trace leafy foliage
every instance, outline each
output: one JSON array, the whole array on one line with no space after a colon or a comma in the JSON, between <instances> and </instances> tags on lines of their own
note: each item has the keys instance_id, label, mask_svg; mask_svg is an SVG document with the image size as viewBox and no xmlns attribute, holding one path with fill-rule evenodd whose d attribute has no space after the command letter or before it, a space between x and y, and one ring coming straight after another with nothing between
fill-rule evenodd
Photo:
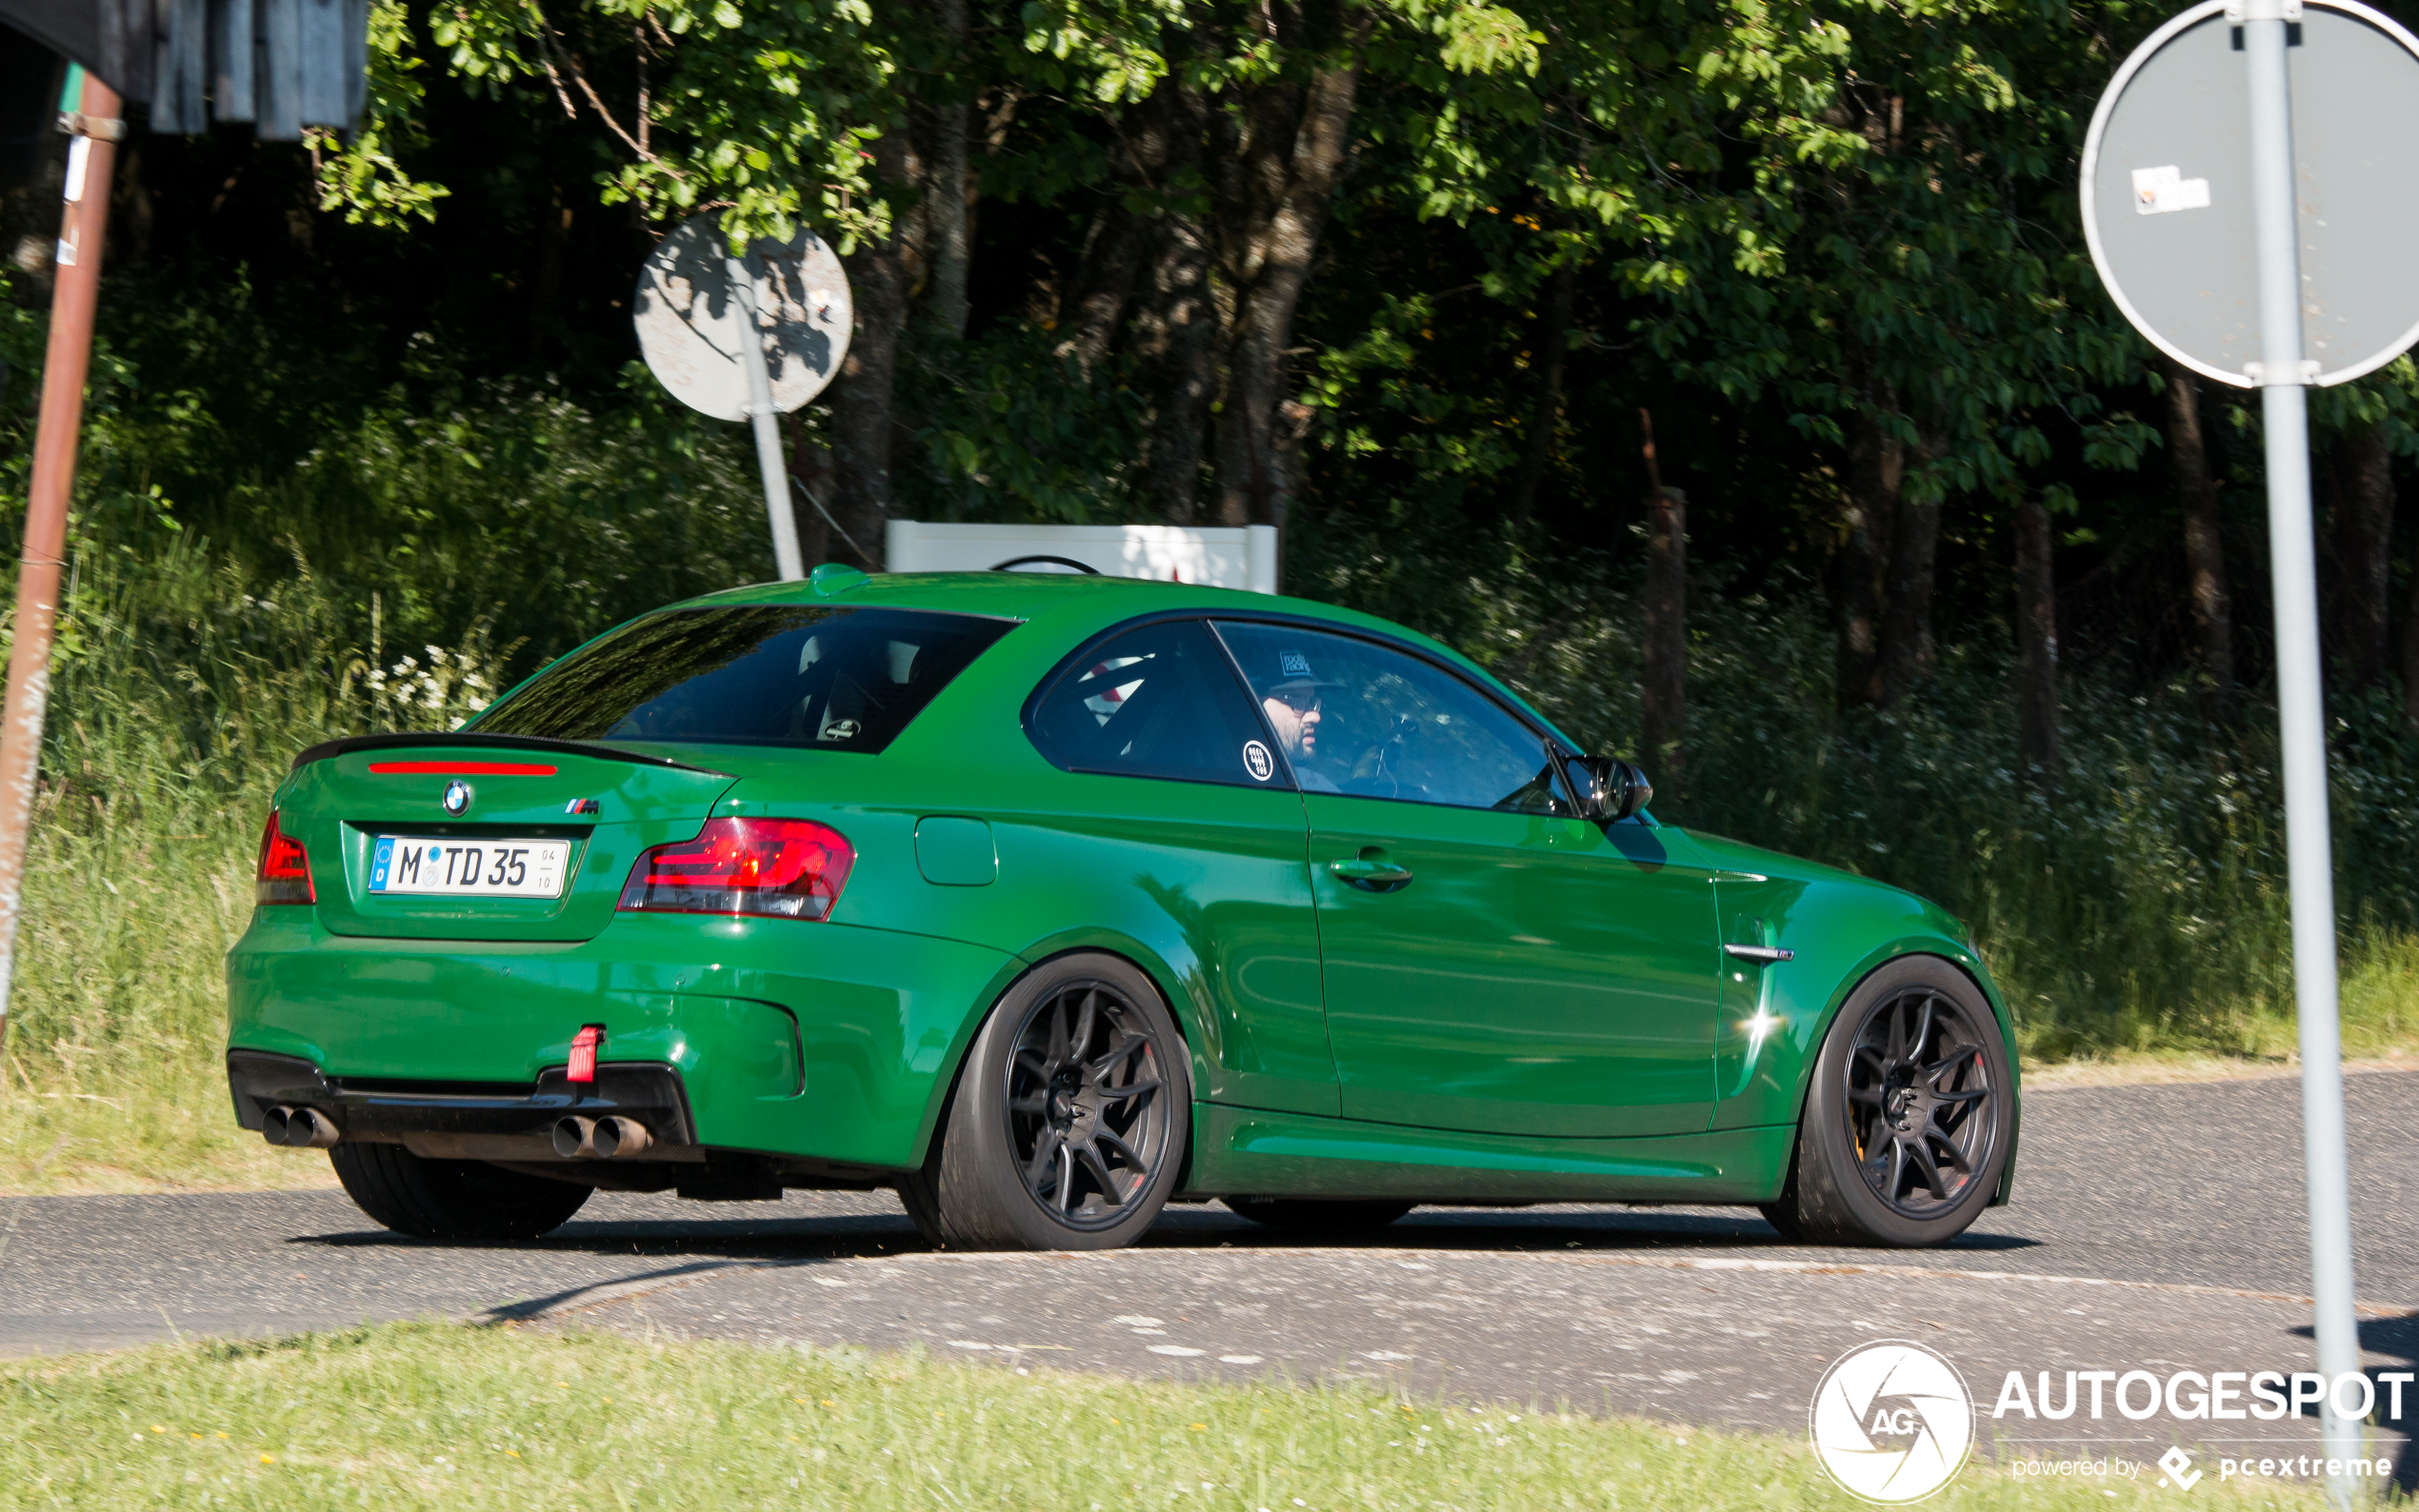
<instances>
[{"instance_id":1,"label":"leafy foliage","mask_svg":"<svg viewBox=\"0 0 2419 1512\"><path fill-rule=\"evenodd\" d=\"M1092 373L1054 348L1048 331L1013 325L964 343L932 343L916 350L901 379L900 403L917 422L913 436L921 464L902 479L902 499L911 518L1077 524L1144 518L1147 506L1136 489L1135 465L1144 448L1142 399L1119 371L1106 366Z\"/></svg>"},{"instance_id":2,"label":"leafy foliage","mask_svg":"<svg viewBox=\"0 0 2419 1512\"><path fill-rule=\"evenodd\" d=\"M605 203L632 203L657 221L726 205L735 246L753 234L787 239L800 223L837 227L843 246L886 225L878 204L870 203L862 148L896 111L897 98L885 90L897 67L871 8L862 0L818 0L775 6L757 0L593 0L549 10L531 0L478 0L434 13L430 35L456 74L490 90L543 84L570 118L590 112L629 149L630 160L599 176ZM609 103L607 88L630 104Z\"/></svg>"}]
</instances>

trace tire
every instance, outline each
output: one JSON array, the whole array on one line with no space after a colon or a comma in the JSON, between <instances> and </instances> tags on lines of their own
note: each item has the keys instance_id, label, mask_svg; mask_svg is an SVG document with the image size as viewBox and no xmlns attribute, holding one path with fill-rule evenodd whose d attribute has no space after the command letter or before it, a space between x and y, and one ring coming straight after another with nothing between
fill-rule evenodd
<instances>
[{"instance_id":1,"label":"tire","mask_svg":"<svg viewBox=\"0 0 2419 1512\"><path fill-rule=\"evenodd\" d=\"M1191 1118L1187 1045L1150 979L1127 962L1102 954L1075 953L1048 961L1013 985L991 1010L970 1050L943 1116L938 1146L921 1172L900 1184L902 1201L930 1241L953 1249L1100 1250L1131 1244L1156 1219L1179 1177Z\"/></svg>"},{"instance_id":2,"label":"tire","mask_svg":"<svg viewBox=\"0 0 2419 1512\"><path fill-rule=\"evenodd\" d=\"M346 1191L368 1217L389 1229L422 1238L489 1242L533 1240L566 1224L587 1201L592 1187L501 1169L480 1162L422 1159L400 1144L346 1143L330 1148L331 1164Z\"/></svg>"},{"instance_id":3,"label":"tire","mask_svg":"<svg viewBox=\"0 0 2419 1512\"><path fill-rule=\"evenodd\" d=\"M1396 1222L1414 1208L1414 1203L1387 1200L1309 1200L1261 1197L1229 1196L1220 1200L1232 1212L1254 1223L1291 1232L1343 1234L1370 1232Z\"/></svg>"},{"instance_id":4,"label":"tire","mask_svg":"<svg viewBox=\"0 0 2419 1512\"><path fill-rule=\"evenodd\" d=\"M1978 1219L1999 1185L2012 1144L2013 1081L2000 1024L1974 983L1947 960L1914 955L1880 967L1856 987L1835 1018L1816 1062L1789 1177L1778 1201L1760 1209L1776 1229L1794 1242L1889 1247L1929 1247L1948 1243Z\"/></svg>"}]
</instances>

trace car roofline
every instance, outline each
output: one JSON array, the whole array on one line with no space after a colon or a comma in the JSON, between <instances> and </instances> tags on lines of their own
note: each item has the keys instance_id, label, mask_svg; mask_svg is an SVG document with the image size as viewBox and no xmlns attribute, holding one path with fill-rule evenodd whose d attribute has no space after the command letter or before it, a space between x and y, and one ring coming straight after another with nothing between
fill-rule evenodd
<instances>
[{"instance_id":1,"label":"car roofline","mask_svg":"<svg viewBox=\"0 0 2419 1512\"><path fill-rule=\"evenodd\" d=\"M1434 637L1365 612L1310 599L1228 587L1097 574L984 571L861 574L850 572L740 586L653 607L617 623L548 663L568 659L641 619L672 609L770 605L883 607L1030 622L1090 611L1110 615L1080 638L1089 644L1104 629L1126 621L1190 614L1289 621L1395 644L1478 681L1487 691L1575 753L1586 748L1505 681ZM547 669L542 666L499 694L489 706L501 706ZM1131 607L1122 615L1111 607L1122 598ZM968 597L994 601L969 605Z\"/></svg>"}]
</instances>

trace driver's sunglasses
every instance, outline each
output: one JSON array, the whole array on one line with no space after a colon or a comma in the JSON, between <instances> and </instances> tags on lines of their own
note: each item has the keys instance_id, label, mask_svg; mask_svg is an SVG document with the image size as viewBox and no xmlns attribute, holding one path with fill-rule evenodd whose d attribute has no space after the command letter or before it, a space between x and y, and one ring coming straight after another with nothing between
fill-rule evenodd
<instances>
[{"instance_id":1,"label":"driver's sunglasses","mask_svg":"<svg viewBox=\"0 0 2419 1512\"><path fill-rule=\"evenodd\" d=\"M1299 715L1319 711L1323 703L1322 696L1312 690L1280 690L1275 696Z\"/></svg>"}]
</instances>

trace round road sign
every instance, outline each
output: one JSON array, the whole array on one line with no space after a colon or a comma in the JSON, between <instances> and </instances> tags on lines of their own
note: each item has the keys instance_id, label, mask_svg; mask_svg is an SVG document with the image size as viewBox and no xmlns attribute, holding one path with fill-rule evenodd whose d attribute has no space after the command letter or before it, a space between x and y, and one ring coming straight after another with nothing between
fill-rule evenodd
<instances>
[{"instance_id":1,"label":"round road sign","mask_svg":"<svg viewBox=\"0 0 2419 1512\"><path fill-rule=\"evenodd\" d=\"M658 245L642 269L634 303L634 322L646 362L658 380L685 404L721 420L739 420L748 414L750 384L740 347L746 316L730 270L730 249L715 214L694 216ZM757 328L776 409L787 412L804 406L830 382L845 355L852 328L852 309L846 276L831 248L803 229L789 244L757 240L742 261L753 288Z\"/></svg>"},{"instance_id":2,"label":"round road sign","mask_svg":"<svg viewBox=\"0 0 2419 1512\"><path fill-rule=\"evenodd\" d=\"M2126 61L2100 102L2084 147L2081 187L2085 231L2095 265L2123 312L2152 343L2190 368L2217 381L2252 388L2261 347L2249 125L2249 81L2239 19L2229 19L2226 0L2206 0L2162 26ZM2289 50L2292 135L2308 380L2324 386L2356 378L2394 359L2419 335L2419 38L2358 0L2304 0Z\"/></svg>"}]
</instances>

